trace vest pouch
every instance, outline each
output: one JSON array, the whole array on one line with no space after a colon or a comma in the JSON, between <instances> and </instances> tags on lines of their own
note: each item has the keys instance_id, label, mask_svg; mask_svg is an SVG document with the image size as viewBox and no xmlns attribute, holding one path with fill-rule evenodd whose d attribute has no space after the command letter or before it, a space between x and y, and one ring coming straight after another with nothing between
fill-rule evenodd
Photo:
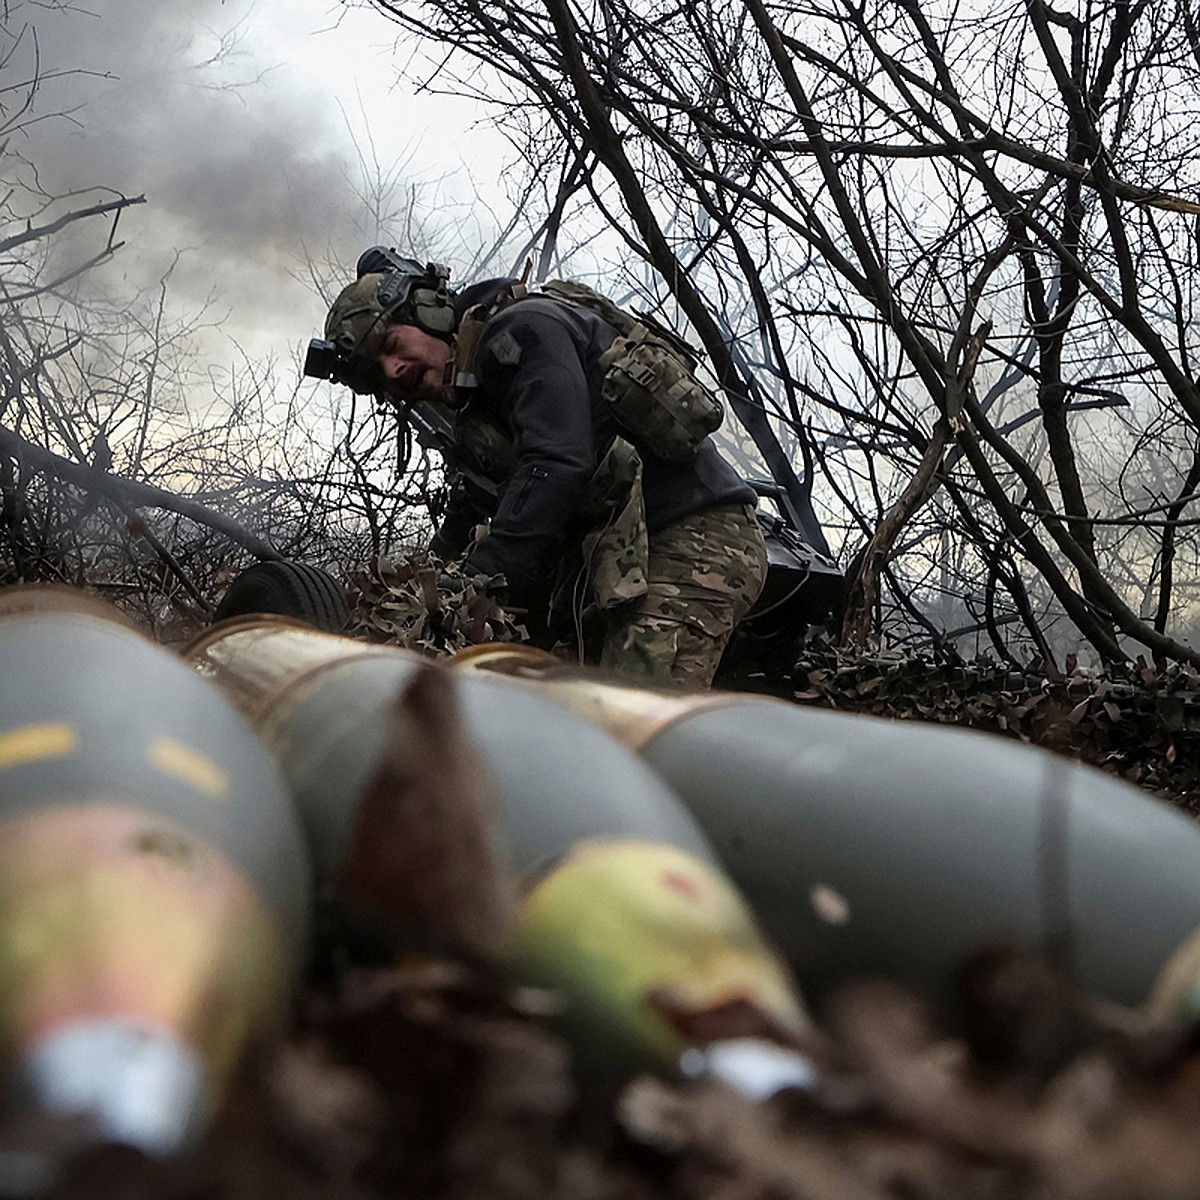
<instances>
[{"instance_id":1,"label":"vest pouch","mask_svg":"<svg viewBox=\"0 0 1200 1200\"><path fill-rule=\"evenodd\" d=\"M692 458L705 438L719 427L724 416L721 402L693 376L690 364L673 347L653 337L640 325L627 337L618 336L596 365L601 398L610 413L636 446L656 457L672 462L683 462Z\"/></svg>"}]
</instances>

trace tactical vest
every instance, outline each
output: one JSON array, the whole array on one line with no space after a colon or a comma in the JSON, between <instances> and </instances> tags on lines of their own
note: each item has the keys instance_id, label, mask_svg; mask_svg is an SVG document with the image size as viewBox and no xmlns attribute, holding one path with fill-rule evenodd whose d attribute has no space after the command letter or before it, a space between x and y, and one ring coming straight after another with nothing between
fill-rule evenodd
<instances>
[{"instance_id":1,"label":"tactical vest","mask_svg":"<svg viewBox=\"0 0 1200 1200\"><path fill-rule=\"evenodd\" d=\"M594 311L616 330L617 335L589 372L589 390L596 410L609 413L624 436L639 450L670 462L686 462L694 456L703 440L720 426L724 413L721 401L694 376L700 354L683 339L644 313L631 314L588 286L570 281L551 281L544 284L540 294L565 304ZM477 305L464 315L456 335L454 373L456 385L474 386L476 362L488 322L497 313L528 296L523 284L514 284L512 293L489 306Z\"/></svg>"}]
</instances>

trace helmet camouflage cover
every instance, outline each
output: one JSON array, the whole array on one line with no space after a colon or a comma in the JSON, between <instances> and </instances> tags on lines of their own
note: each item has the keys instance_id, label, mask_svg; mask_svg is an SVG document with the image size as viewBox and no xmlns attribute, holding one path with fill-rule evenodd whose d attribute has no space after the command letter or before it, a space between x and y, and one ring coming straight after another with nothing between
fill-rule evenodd
<instances>
[{"instance_id":1,"label":"helmet camouflage cover","mask_svg":"<svg viewBox=\"0 0 1200 1200\"><path fill-rule=\"evenodd\" d=\"M325 325L325 335L346 355L374 359L381 351L388 326L395 324L414 325L432 336L449 341L455 332L454 294L446 285L445 278L433 273L437 268L432 264L424 269L414 260L394 257L395 269L384 272L366 272L341 291L331 307Z\"/></svg>"},{"instance_id":2,"label":"helmet camouflage cover","mask_svg":"<svg viewBox=\"0 0 1200 1200\"><path fill-rule=\"evenodd\" d=\"M335 343L343 353L371 359L376 357L382 348L386 328L391 321L385 320L385 311L379 300L380 286L386 276L374 273L364 275L341 291L330 308L325 324L325 337Z\"/></svg>"}]
</instances>

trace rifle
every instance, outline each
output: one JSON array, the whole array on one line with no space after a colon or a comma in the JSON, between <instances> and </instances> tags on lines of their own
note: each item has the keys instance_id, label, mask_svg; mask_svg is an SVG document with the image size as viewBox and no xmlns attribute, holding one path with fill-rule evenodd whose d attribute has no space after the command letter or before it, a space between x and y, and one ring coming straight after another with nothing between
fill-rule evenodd
<instances>
[{"instance_id":1,"label":"rifle","mask_svg":"<svg viewBox=\"0 0 1200 1200\"><path fill-rule=\"evenodd\" d=\"M498 497L500 489L495 482L464 461L455 437L453 420L443 406L433 401L412 400L401 402L389 402L389 406L395 408L399 419L406 424L419 444L427 450L436 450L445 464L449 474L467 481L493 500Z\"/></svg>"}]
</instances>

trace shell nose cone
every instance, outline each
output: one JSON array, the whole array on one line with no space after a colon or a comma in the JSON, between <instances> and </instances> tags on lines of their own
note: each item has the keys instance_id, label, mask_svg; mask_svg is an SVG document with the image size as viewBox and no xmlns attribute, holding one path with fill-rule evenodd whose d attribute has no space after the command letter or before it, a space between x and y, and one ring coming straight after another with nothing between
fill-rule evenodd
<instances>
[{"instance_id":1,"label":"shell nose cone","mask_svg":"<svg viewBox=\"0 0 1200 1200\"><path fill-rule=\"evenodd\" d=\"M201 1126L209 1100L204 1068L195 1052L174 1034L164 1028L129 1019L107 1018L75 1022L50 1032L34 1045L19 1066L18 1095L29 1106L51 1115L85 1120L95 1141L129 1145L153 1157L166 1157L183 1148Z\"/></svg>"},{"instance_id":2,"label":"shell nose cone","mask_svg":"<svg viewBox=\"0 0 1200 1200\"><path fill-rule=\"evenodd\" d=\"M703 1049L693 1048L686 1050L680 1060L680 1070L686 1077L697 1078L707 1077L721 1081L752 1100L764 1100L786 1088L813 1090L818 1080L816 1067L807 1057L795 1051L757 1039L744 1038L716 1042Z\"/></svg>"}]
</instances>

